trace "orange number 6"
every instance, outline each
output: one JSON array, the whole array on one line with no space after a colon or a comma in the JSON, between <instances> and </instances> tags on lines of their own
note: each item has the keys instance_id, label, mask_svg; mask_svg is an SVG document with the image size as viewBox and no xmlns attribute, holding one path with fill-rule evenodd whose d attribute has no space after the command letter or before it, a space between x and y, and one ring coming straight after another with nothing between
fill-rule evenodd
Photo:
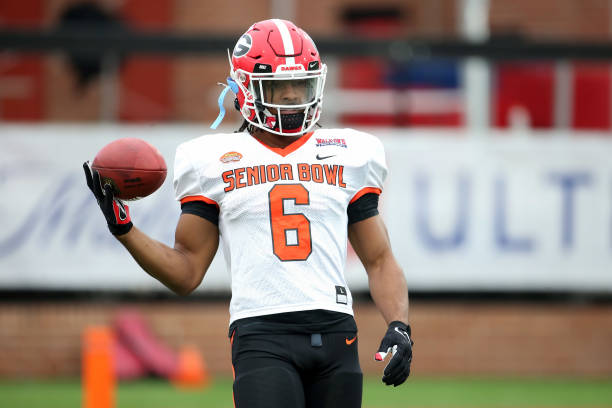
<instances>
[{"instance_id":1,"label":"orange number 6","mask_svg":"<svg viewBox=\"0 0 612 408\"><path fill-rule=\"evenodd\" d=\"M270 220L274 254L282 261L293 261L306 260L312 251L310 224L308 218L301 213L295 213L285 214L284 200L293 200L295 205L309 205L309 192L302 184L277 184L269 191L269 200ZM294 234L297 236L289 243L289 234Z\"/></svg>"}]
</instances>

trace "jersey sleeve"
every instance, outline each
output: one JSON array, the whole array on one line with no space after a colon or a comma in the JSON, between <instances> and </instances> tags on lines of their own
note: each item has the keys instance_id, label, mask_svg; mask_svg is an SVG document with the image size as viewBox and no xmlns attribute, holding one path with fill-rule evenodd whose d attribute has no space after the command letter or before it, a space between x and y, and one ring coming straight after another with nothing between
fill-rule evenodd
<instances>
[{"instance_id":1,"label":"jersey sleeve","mask_svg":"<svg viewBox=\"0 0 612 408\"><path fill-rule=\"evenodd\" d=\"M194 201L201 201L210 204L218 205L214 199L212 191L206 191L207 184L194 164L190 156L188 147L184 144L178 146L175 157L174 168L174 178L173 182L176 199L183 204Z\"/></svg>"},{"instance_id":2,"label":"jersey sleeve","mask_svg":"<svg viewBox=\"0 0 612 408\"><path fill-rule=\"evenodd\" d=\"M207 220L217 226L219 222L219 215L220 211L218 206L201 201L189 201L181 204L181 214L190 214L198 216Z\"/></svg>"},{"instance_id":3,"label":"jersey sleeve","mask_svg":"<svg viewBox=\"0 0 612 408\"><path fill-rule=\"evenodd\" d=\"M379 214L378 207L379 195L374 193L366 193L356 200L349 204L347 209L348 225L361 221Z\"/></svg>"},{"instance_id":4,"label":"jersey sleeve","mask_svg":"<svg viewBox=\"0 0 612 408\"><path fill-rule=\"evenodd\" d=\"M368 155L364 167L365 175L363 183L352 198L350 202L353 203L365 194L372 193L377 194L381 194L383 185L387 175L387 168L384 148L382 143L379 139L367 134L367 141L366 146L363 150Z\"/></svg>"}]
</instances>

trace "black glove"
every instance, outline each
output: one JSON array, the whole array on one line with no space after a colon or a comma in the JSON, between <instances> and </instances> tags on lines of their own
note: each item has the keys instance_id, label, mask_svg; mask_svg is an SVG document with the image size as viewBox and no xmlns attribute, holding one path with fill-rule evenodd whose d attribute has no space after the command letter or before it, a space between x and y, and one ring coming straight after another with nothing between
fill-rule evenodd
<instances>
[{"instance_id":1,"label":"black glove","mask_svg":"<svg viewBox=\"0 0 612 408\"><path fill-rule=\"evenodd\" d=\"M130 231L133 225L130 219L129 210L128 206L124 204L121 200L114 198L113 187L109 184L105 184L103 190L101 185L99 171L93 171L93 175L88 163L87 161L83 164L87 185L94 195L107 221L108 227L111 233L115 235L122 235Z\"/></svg>"},{"instance_id":2,"label":"black glove","mask_svg":"<svg viewBox=\"0 0 612 408\"><path fill-rule=\"evenodd\" d=\"M379 361L383 361L388 353L392 351L392 356L384 370L382 380L385 384L397 386L401 384L406 380L410 373L410 368L412 357L412 345L415 343L410 339L411 331L410 326L399 321L394 321L389 324L388 329L382 340L378 351L375 355L375 360Z\"/></svg>"}]
</instances>

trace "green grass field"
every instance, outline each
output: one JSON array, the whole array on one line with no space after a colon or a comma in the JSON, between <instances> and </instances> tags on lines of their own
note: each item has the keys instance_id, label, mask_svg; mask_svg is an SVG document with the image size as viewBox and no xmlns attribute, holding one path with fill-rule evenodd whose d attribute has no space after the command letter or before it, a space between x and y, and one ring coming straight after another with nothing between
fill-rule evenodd
<instances>
[{"instance_id":1,"label":"green grass field","mask_svg":"<svg viewBox=\"0 0 612 408\"><path fill-rule=\"evenodd\" d=\"M418 407L422 408L483 407L491 408L500 407L575 408L612 407L612 379L585 380L581 379L528 379L524 378L502 379L461 378L412 378L405 384L397 388L386 387L376 378L365 379L363 408ZM200 408L205 407L232 408L231 380L218 378L208 389L189 391L176 389L164 381L151 380L120 384L117 393L117 408ZM0 381L0 407L47 408L58 408L79 407L81 402L80 382L76 380L36 382Z\"/></svg>"}]
</instances>

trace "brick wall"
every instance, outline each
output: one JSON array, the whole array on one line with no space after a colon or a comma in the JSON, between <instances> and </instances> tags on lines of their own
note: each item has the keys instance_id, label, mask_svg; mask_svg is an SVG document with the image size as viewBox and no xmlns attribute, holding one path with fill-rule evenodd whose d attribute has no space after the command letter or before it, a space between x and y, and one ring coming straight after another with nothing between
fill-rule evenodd
<instances>
[{"instance_id":1,"label":"brick wall","mask_svg":"<svg viewBox=\"0 0 612 408\"><path fill-rule=\"evenodd\" d=\"M610 17L610 2L606 0L589 0L585 1L567 0L491 0L489 19L492 33L520 33L532 38L544 39L596 41L609 41L612 36Z\"/></svg>"},{"instance_id":2,"label":"brick wall","mask_svg":"<svg viewBox=\"0 0 612 408\"><path fill-rule=\"evenodd\" d=\"M520 304L485 304L412 302L411 315L415 345L414 371L416 375L464 374L531 375L612 375L612 305ZM80 372L80 338L83 328L89 325L109 324L115 312L127 306L141 311L158 337L175 350L182 344L193 344L201 350L210 371L217 374L231 375L227 334L227 303L109 303L31 303L0 304L0 378L74 376ZM373 361L373 355L385 330L385 325L377 310L370 303L359 303L355 308L359 330L359 347L363 372L374 374L380 371L381 365Z\"/></svg>"},{"instance_id":3,"label":"brick wall","mask_svg":"<svg viewBox=\"0 0 612 408\"><path fill-rule=\"evenodd\" d=\"M125 65L118 88L121 101L117 109L119 119L127 121L161 121L165 120L211 122L217 114L216 98L221 88L215 85L226 77L228 68L226 58L222 56L172 59L168 64L161 61L147 61L152 64L135 67L132 59ZM28 68L25 56L17 54L0 58L0 80L13 81L17 78L26 85L0 96L0 115L7 120L97 121L103 111L100 79L96 80L83 89L77 89L72 72L65 59L58 55L35 57L34 68ZM609 40L612 36L610 20L610 2L606 0L491 0L489 19L492 33L520 33L533 38L552 38L572 40ZM243 32L253 21L274 17L271 0L237 1L227 8L225 2L218 0L204 2L197 0L164 0L164 9L142 7L140 0L92 0L107 9L116 13L133 25L168 29L183 32L208 32L236 35ZM397 36L438 36L451 37L457 34L458 9L456 0L385 0L375 3L379 7L394 7L402 13L397 28ZM342 22L342 15L347 9L372 8L371 0L296 0L294 21L315 37L326 37L348 34L349 30ZM12 7L0 7L0 24L19 27L24 26L54 27L62 10L83 0L26 0L10 3ZM140 73L144 72L160 79L154 84ZM151 10L161 10L157 16L151 16ZM239 123L238 114L228 119ZM165 20L161 22L155 20L165 16Z\"/></svg>"}]
</instances>

